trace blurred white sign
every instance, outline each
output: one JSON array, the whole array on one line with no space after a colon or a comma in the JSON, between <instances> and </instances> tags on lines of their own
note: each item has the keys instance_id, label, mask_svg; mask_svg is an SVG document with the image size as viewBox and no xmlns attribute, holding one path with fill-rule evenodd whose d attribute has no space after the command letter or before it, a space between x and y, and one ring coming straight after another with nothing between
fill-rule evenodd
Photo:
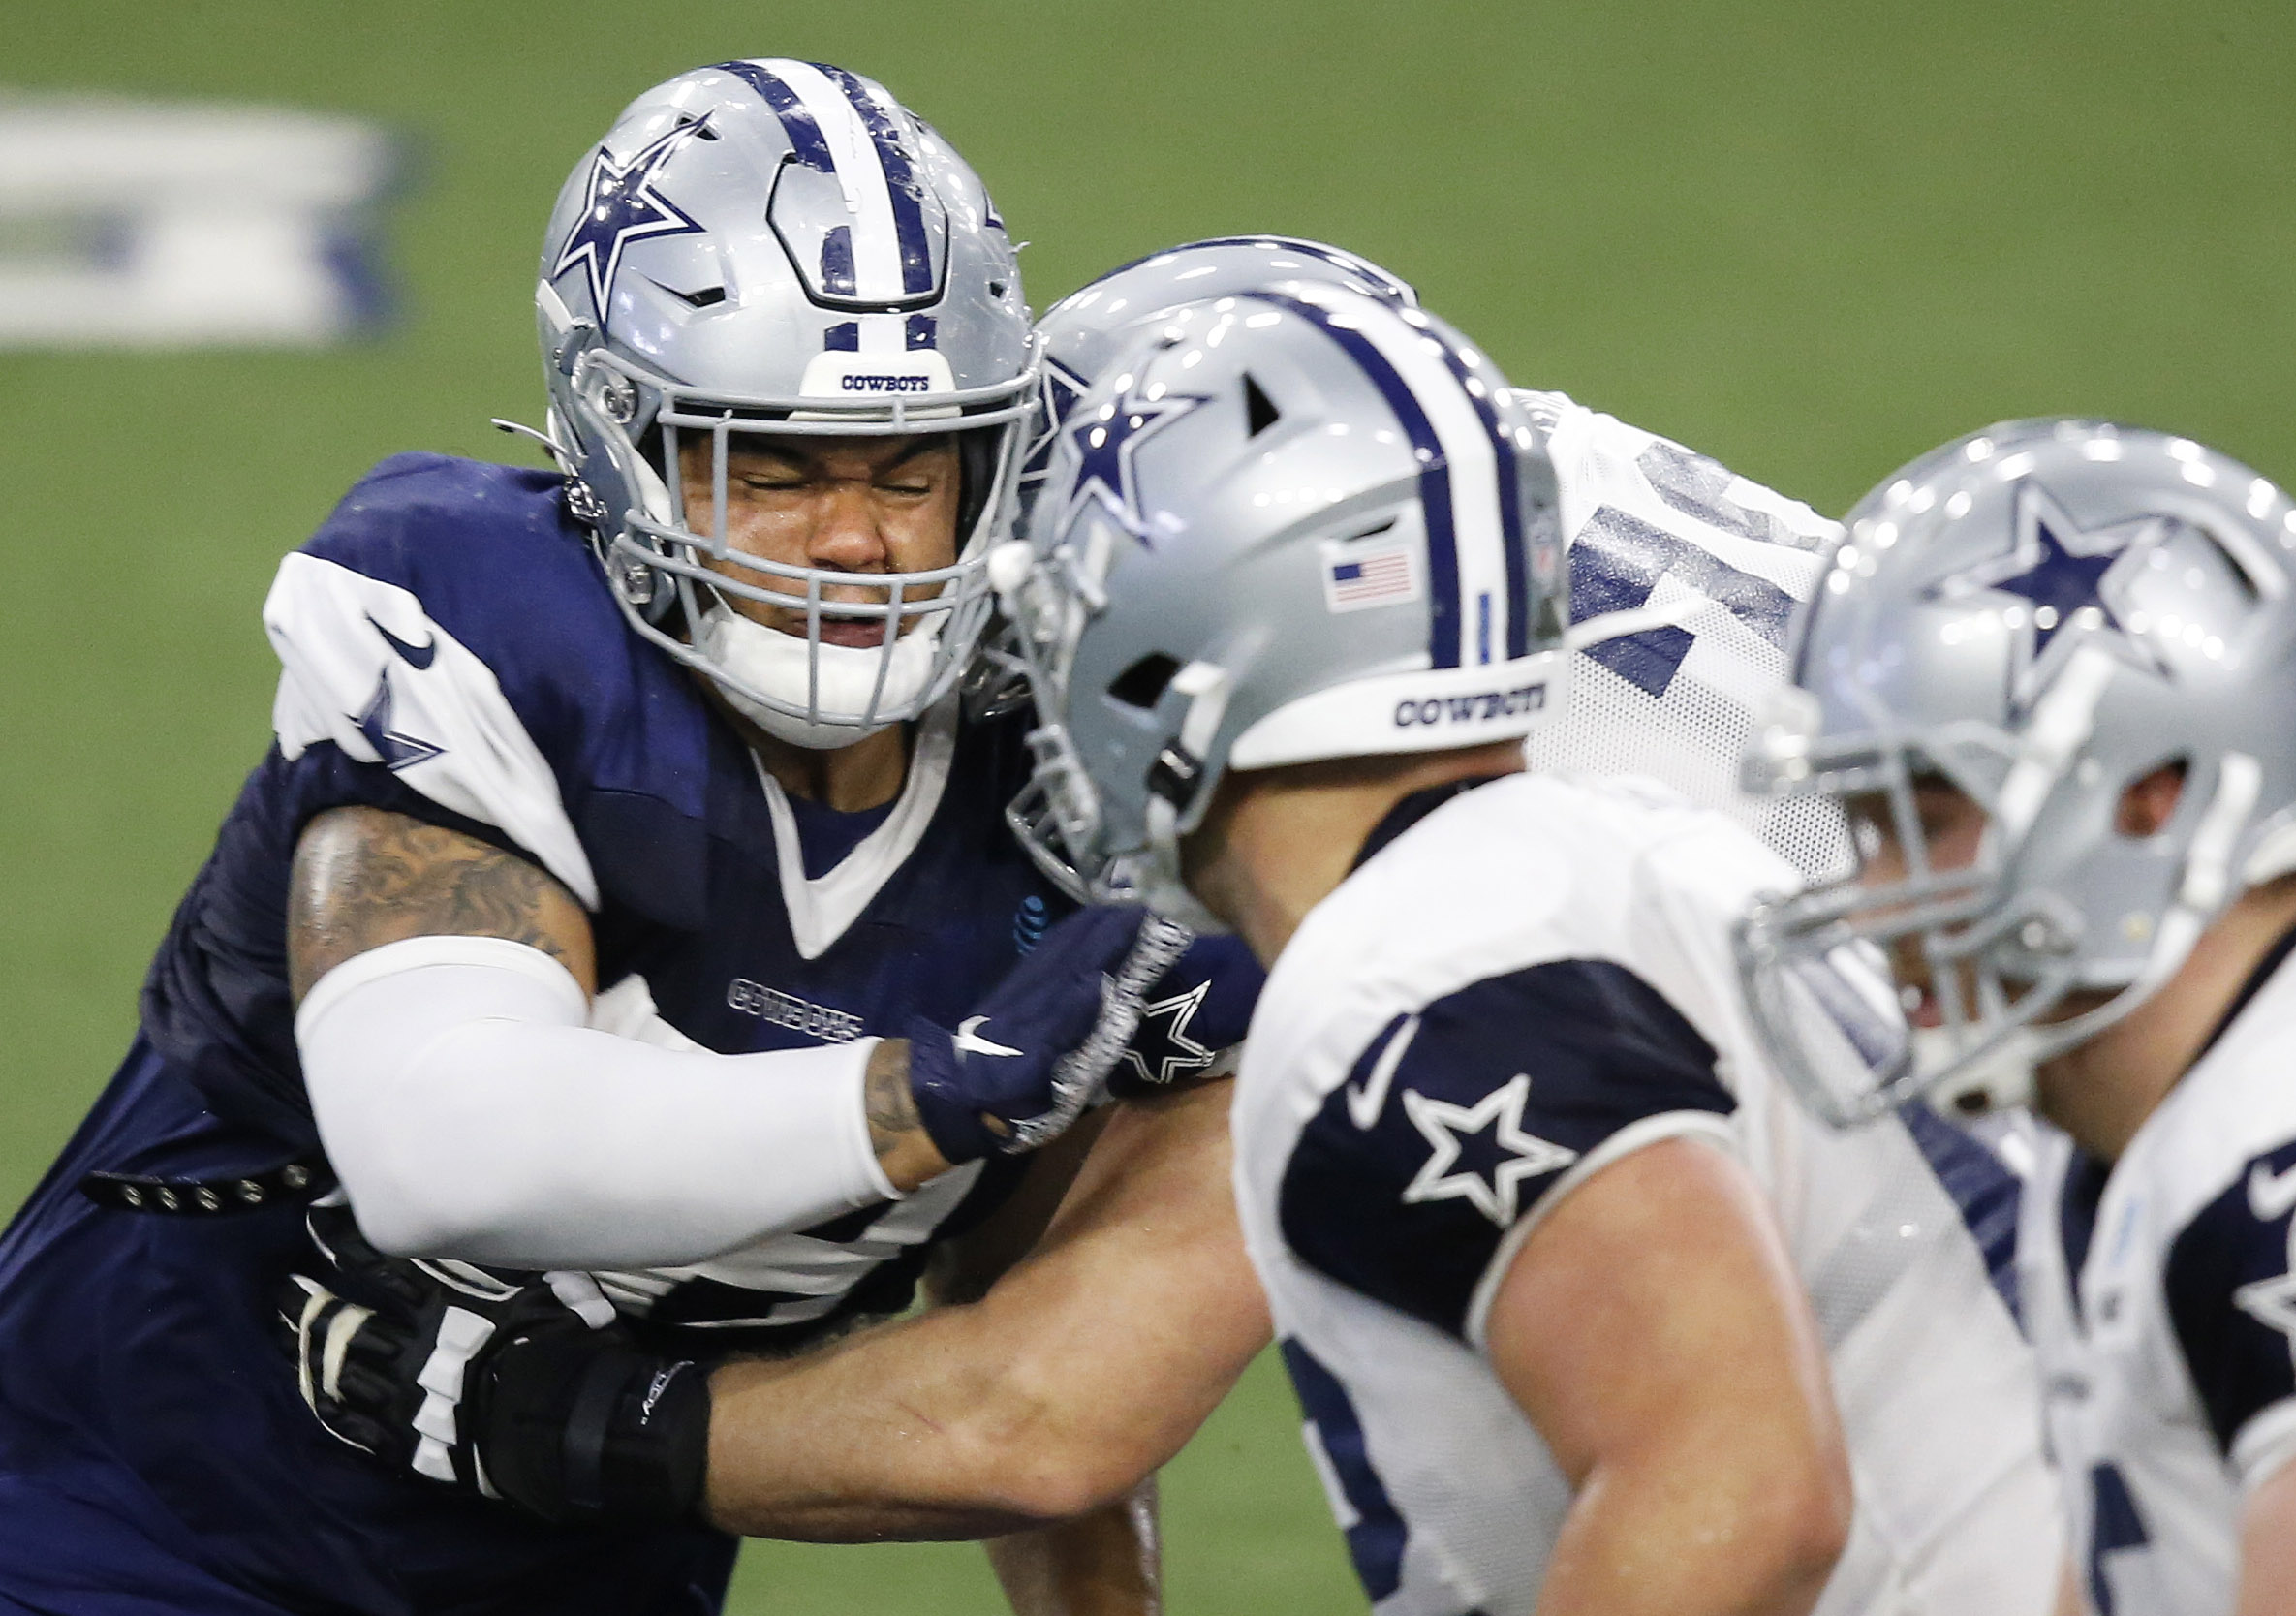
<instances>
[{"instance_id":1,"label":"blurred white sign","mask_svg":"<svg viewBox=\"0 0 2296 1616\"><path fill-rule=\"evenodd\" d=\"M384 317L374 213L397 168L395 146L386 132L357 120L281 109L0 92L0 347L321 345L371 330Z\"/></svg>"}]
</instances>

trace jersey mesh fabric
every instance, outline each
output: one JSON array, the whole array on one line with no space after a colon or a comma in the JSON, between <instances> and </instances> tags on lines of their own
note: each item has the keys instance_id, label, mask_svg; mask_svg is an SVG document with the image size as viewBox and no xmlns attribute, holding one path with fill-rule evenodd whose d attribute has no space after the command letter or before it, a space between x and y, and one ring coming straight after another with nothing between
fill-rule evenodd
<instances>
[{"instance_id":1,"label":"jersey mesh fabric","mask_svg":"<svg viewBox=\"0 0 2296 1616\"><path fill-rule=\"evenodd\" d=\"M1522 394L1555 455L1573 567L1571 615L1574 623L1632 604L1683 612L1676 623L1574 653L1566 711L1533 733L1526 752L1534 770L1646 777L1738 821L1813 882L1847 873L1849 850L1839 811L1829 800L1753 798L1739 788L1741 762L1762 698L1785 682L1787 609L1807 600L1818 574L1818 553L1838 529L1815 513L1672 443L1576 405L1560 393ZM1621 599L1606 541L1625 544L1625 560L1660 569L1632 582L1640 600Z\"/></svg>"}]
</instances>

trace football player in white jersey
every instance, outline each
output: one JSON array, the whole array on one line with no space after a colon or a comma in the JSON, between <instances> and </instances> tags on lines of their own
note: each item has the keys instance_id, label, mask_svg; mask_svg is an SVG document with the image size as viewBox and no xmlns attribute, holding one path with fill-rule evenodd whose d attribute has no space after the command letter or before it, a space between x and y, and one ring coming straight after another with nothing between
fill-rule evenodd
<instances>
[{"instance_id":1,"label":"football player in white jersey","mask_svg":"<svg viewBox=\"0 0 2296 1616\"><path fill-rule=\"evenodd\" d=\"M1233 1111L1240 1218L1366 1590L1383 1612L1607 1608L2041 1610L2054 1591L2055 1499L2039 1454L2031 1360L1948 1189L1968 1143L1918 1111L1841 1136L1796 1106L1753 1041L1731 956L1731 926L1755 894L1795 885L1792 868L1723 819L1635 789L1514 773L1562 665L1555 474L1538 431L1485 359L1434 321L1342 293L1278 289L1181 310L1075 412L1127 429L1128 460L1056 459L1031 526L1039 566L1017 602L1034 640L1050 815L1080 868L1176 916L1233 926L1270 965ZM1903 1037L1881 983L1858 958L1834 957L1795 979L1797 1022L1833 1066L1890 1060ZM1650 630L1648 585L1579 633ZM1848 1442L1857 1507L1829 1491L1834 1417Z\"/></svg>"},{"instance_id":2,"label":"football player in white jersey","mask_svg":"<svg viewBox=\"0 0 2296 1616\"><path fill-rule=\"evenodd\" d=\"M2054 1496L2039 1461L2032 1367L1950 1190L2000 1189L1934 1120L1835 1140L1785 1101L1749 1040L1726 948L1736 907L1794 874L1738 827L1648 792L1504 777L1561 680L1553 442L1575 430L1562 505L1642 525L1609 630L1726 691L1749 686L1662 631L1754 584L1710 556L1718 538L1774 520L1814 541L1824 523L1664 443L1552 399L1535 420L1480 357L1401 299L1295 283L1169 311L1069 418L1036 513L1037 564L1004 567L1043 704L1041 814L1099 886L1202 917L1199 895L1271 955L1312 906L1275 978L1237 1109L1243 1215L1343 1526L1381 1610L1810 1608L2041 1611L2058 1560ZM716 1377L708 1506L721 1524L780 1535L933 1534L1020 1497L1087 1504L1128 1485L1177 1446L1265 1327L1221 1257L1234 1231L1203 1206L1199 1169L1221 1145L1192 1096L1198 1139L1117 1186L1088 1184L1039 1251L984 1298L791 1366L733 1366ZM488 1402L471 1432L490 1470L559 1436L523 1420L582 1343L510 1331L472 1367ZM1819 979L1877 1059L1897 1028L1850 966ZM1815 574L1808 542L1739 565L1792 594ZM1625 658L1643 696L1692 687ZM1701 534L1693 502L1733 525Z\"/></svg>"},{"instance_id":3,"label":"football player in white jersey","mask_svg":"<svg viewBox=\"0 0 2296 1616\"><path fill-rule=\"evenodd\" d=\"M1860 879L1768 907L1748 928L1747 969L1764 1011L1796 970L1857 938L1890 951L1916 1023L1917 1059L1874 1087L1842 1088L1802 1062L1794 1034L1766 1012L1765 1033L1821 1107L1851 1121L1932 1082L2028 1095L2056 1129L2042 1143L2018 1239L2022 1298L2044 1366L2049 1434L2071 1511L2074 1581L2101 1616L2253 1616L2296 1607L2296 1252L2289 1214L2296 1208L2296 980L2282 965L2296 935L2296 509L2274 482L2189 440L2087 420L2010 422L1949 444L1896 473L1854 510L1797 644L1798 694L1764 727L1753 768L1772 785L1846 799L1866 860Z\"/></svg>"}]
</instances>

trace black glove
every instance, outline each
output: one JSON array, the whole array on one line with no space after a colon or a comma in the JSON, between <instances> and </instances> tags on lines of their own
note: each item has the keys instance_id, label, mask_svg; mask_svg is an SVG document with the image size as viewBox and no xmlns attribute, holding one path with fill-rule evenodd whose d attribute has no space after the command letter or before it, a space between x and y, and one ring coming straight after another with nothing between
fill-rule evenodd
<instances>
[{"instance_id":1,"label":"black glove","mask_svg":"<svg viewBox=\"0 0 2296 1616\"><path fill-rule=\"evenodd\" d=\"M1055 924L953 1032L920 1020L911 1028L910 1082L924 1128L943 1156L952 1163L1033 1149L1054 1138L1104 1094L1108 1078L1138 1026L1142 995L1184 950L1192 934L1137 908L1090 907Z\"/></svg>"},{"instance_id":2,"label":"black glove","mask_svg":"<svg viewBox=\"0 0 2296 1616\"><path fill-rule=\"evenodd\" d=\"M503 1499L550 1522L675 1520L690 1515L699 1503L705 1475L709 1411L706 1372L700 1365L641 1352L587 1275L504 1276L469 1264L386 1258L365 1241L346 1204L315 1206L309 1217L315 1273L295 1273L281 1294L281 1312L305 1401L329 1433L397 1470L468 1494Z\"/></svg>"},{"instance_id":3,"label":"black glove","mask_svg":"<svg viewBox=\"0 0 2296 1616\"><path fill-rule=\"evenodd\" d=\"M1248 947L1235 935L1198 937L1144 996L1138 1026L1110 1073L1106 1088L1116 1098L1133 1098L1174 1089L1232 1071L1231 1051L1243 1042L1265 975Z\"/></svg>"}]
</instances>

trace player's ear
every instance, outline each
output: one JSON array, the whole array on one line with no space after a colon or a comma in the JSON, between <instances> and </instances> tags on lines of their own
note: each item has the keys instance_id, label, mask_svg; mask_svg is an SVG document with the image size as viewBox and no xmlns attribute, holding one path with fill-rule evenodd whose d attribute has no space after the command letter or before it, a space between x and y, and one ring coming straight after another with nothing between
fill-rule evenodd
<instances>
[{"instance_id":1,"label":"player's ear","mask_svg":"<svg viewBox=\"0 0 2296 1616\"><path fill-rule=\"evenodd\" d=\"M2181 796L2187 771L2187 760L2177 759L2156 768L2130 785L2124 792L2117 807L2115 828L2120 835L2140 839L2157 834L2172 818Z\"/></svg>"}]
</instances>

